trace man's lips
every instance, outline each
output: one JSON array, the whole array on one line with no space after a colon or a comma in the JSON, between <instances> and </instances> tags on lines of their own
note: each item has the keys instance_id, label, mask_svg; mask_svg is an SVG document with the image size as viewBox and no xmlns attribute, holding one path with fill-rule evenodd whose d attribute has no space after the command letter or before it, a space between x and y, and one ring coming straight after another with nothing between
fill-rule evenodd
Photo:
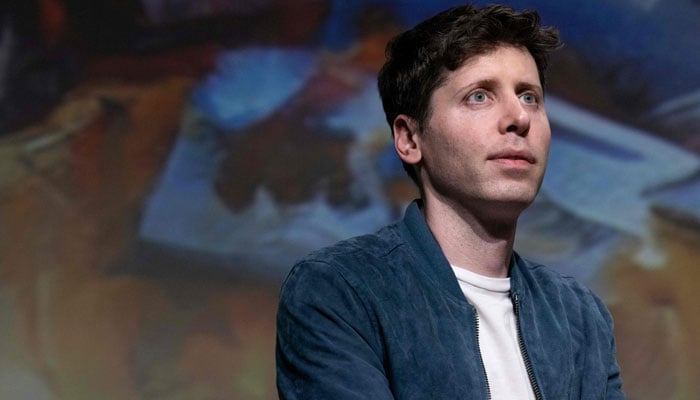
<instances>
[{"instance_id":1,"label":"man's lips","mask_svg":"<svg viewBox=\"0 0 700 400\"><path fill-rule=\"evenodd\" d=\"M488 157L488 160L496 161L509 162L526 162L530 164L535 164L536 160L533 154L528 151L524 150L504 150L493 154Z\"/></svg>"}]
</instances>

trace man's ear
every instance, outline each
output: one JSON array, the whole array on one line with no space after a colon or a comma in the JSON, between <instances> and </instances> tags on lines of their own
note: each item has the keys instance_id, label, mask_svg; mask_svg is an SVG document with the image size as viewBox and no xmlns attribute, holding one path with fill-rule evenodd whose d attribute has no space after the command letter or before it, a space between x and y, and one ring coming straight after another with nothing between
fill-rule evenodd
<instances>
[{"instance_id":1,"label":"man's ear","mask_svg":"<svg viewBox=\"0 0 700 400\"><path fill-rule=\"evenodd\" d=\"M422 157L418 135L419 133L419 127L417 121L410 117L400 113L393 121L394 145L397 153L403 162L413 165L417 164L421 161Z\"/></svg>"}]
</instances>

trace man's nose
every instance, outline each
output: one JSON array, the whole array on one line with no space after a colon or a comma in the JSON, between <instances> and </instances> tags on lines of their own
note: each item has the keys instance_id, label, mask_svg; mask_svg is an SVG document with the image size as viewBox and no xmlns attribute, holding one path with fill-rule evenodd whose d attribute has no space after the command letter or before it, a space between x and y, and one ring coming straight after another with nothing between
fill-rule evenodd
<instances>
[{"instance_id":1,"label":"man's nose","mask_svg":"<svg viewBox=\"0 0 700 400\"><path fill-rule=\"evenodd\" d=\"M520 136L525 136L528 134L530 126L530 115L519 97L515 96L514 98L509 98L503 105L503 112L500 124L500 132L504 134L509 133L514 133Z\"/></svg>"}]
</instances>

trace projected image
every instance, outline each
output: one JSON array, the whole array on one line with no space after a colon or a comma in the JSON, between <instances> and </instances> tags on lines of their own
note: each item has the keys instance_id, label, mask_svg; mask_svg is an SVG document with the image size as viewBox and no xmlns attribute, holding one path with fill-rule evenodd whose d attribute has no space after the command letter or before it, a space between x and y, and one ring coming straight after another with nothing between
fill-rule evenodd
<instances>
[{"instance_id":1,"label":"projected image","mask_svg":"<svg viewBox=\"0 0 700 400\"><path fill-rule=\"evenodd\" d=\"M692 356L673 353L668 337L675 331L688 331L687 342L700 335L697 310L690 297L679 296L675 289L700 276L692 264L698 251L700 220L700 166L698 136L700 109L699 43L687 32L696 30L687 16L699 13L697 5L676 3L672 6L656 2L587 2L575 6L561 2L516 2L515 7L537 7L546 22L560 27L567 46L553 59L547 104L553 135L549 167L538 201L522 216L517 245L523 254L576 277L602 294L617 314L618 330L629 335L620 345L622 358L637 359L624 367L629 380L655 370L655 376L690 387L700 369L675 373L672 367L692 363ZM447 6L448 1L409 5L404 2L334 2L319 33L318 43L289 46L243 46L220 53L216 69L195 87L185 124L157 188L149 199L140 232L144 240L192 249L226 259L225 265L246 265L255 273L282 277L295 261L310 251L348 237L369 232L396 219L416 193L397 159L375 86L375 75L383 60L382 46L395 31ZM662 323L669 306L676 310L672 323ZM640 356L639 347L657 346L659 351ZM653 328L638 329L638 318L649 320ZM630 391L649 394L660 387L656 385Z\"/></svg>"},{"instance_id":2,"label":"projected image","mask_svg":"<svg viewBox=\"0 0 700 400\"><path fill-rule=\"evenodd\" d=\"M55 0L0 7L0 219L0 306L12 310L0 343L0 398L28 392L35 398L74 398L116 386L115 398L171 398L176 391L192 398L274 398L273 323L278 285L295 262L311 251L349 237L371 232L400 218L406 205L419 194L397 158L376 87L376 76L383 63L385 44L396 33L458 2L389 0L205 1L141 0L102 2ZM538 199L521 217L515 247L521 254L573 276L599 293L615 317L619 356L628 396L636 399L689 398L700 391L700 306L693 294L700 277L700 105L700 4L696 1L604 0L582 1L516 0L507 2L517 9L537 8L545 24L559 27L565 46L551 58L545 101L553 135L548 168ZM103 339L101 361L73 333L83 330ZM81 384L86 368L97 384ZM6 382L27 382L27 390Z\"/></svg>"},{"instance_id":3,"label":"projected image","mask_svg":"<svg viewBox=\"0 0 700 400\"><path fill-rule=\"evenodd\" d=\"M537 203L522 216L516 249L525 255L574 276L602 294L617 314L619 330L631 336L620 344L622 357L640 358L625 371L633 380L653 369L670 382L690 382L700 371L673 372L669 367L691 362L687 355L673 354L667 338L673 330L690 332L688 338L700 336L697 313L691 299L675 293L678 286L700 278L692 263L697 253L700 206L700 167L698 138L700 108L697 40L687 32L696 30L687 16L699 13L696 4L678 2L672 6L656 2L592 2L577 4L544 2L515 2L514 7L537 7L546 22L560 27L567 46L553 59L546 107L554 131L549 166ZM449 2L408 5L403 2L333 2L316 42L293 46L261 46L254 43L220 53L215 70L195 87L182 131L157 188L149 199L140 232L143 240L196 250L222 259L222 265L246 266L255 273L282 277L295 261L310 251L348 237L369 232L396 219L416 193L396 156L375 86L375 75L383 60L382 46L393 33L445 7ZM660 345L665 356L640 356L637 348ZM668 302L677 312L665 330L656 326L667 313ZM655 321L653 329L637 330L639 317Z\"/></svg>"}]
</instances>

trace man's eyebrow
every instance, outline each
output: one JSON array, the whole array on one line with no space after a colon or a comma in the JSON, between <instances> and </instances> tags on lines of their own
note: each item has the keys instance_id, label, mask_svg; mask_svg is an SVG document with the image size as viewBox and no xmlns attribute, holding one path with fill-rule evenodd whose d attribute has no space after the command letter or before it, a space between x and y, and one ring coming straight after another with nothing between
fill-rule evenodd
<instances>
[{"instance_id":1,"label":"man's eyebrow","mask_svg":"<svg viewBox=\"0 0 700 400\"><path fill-rule=\"evenodd\" d=\"M485 79L480 79L470 83L465 87L484 87L491 88L498 85L499 84L497 79L491 78L483 78Z\"/></svg>"},{"instance_id":2,"label":"man's eyebrow","mask_svg":"<svg viewBox=\"0 0 700 400\"><path fill-rule=\"evenodd\" d=\"M456 95L462 95L465 91L469 91L475 88L481 88L492 89L499 84L497 79L489 78L483 78L485 79L480 79L473 81L469 81L460 85L456 90Z\"/></svg>"},{"instance_id":3,"label":"man's eyebrow","mask_svg":"<svg viewBox=\"0 0 700 400\"><path fill-rule=\"evenodd\" d=\"M525 81L518 83L516 86L516 90L519 92L525 90L531 90L535 91L540 94L543 94L544 90L540 84Z\"/></svg>"}]
</instances>

